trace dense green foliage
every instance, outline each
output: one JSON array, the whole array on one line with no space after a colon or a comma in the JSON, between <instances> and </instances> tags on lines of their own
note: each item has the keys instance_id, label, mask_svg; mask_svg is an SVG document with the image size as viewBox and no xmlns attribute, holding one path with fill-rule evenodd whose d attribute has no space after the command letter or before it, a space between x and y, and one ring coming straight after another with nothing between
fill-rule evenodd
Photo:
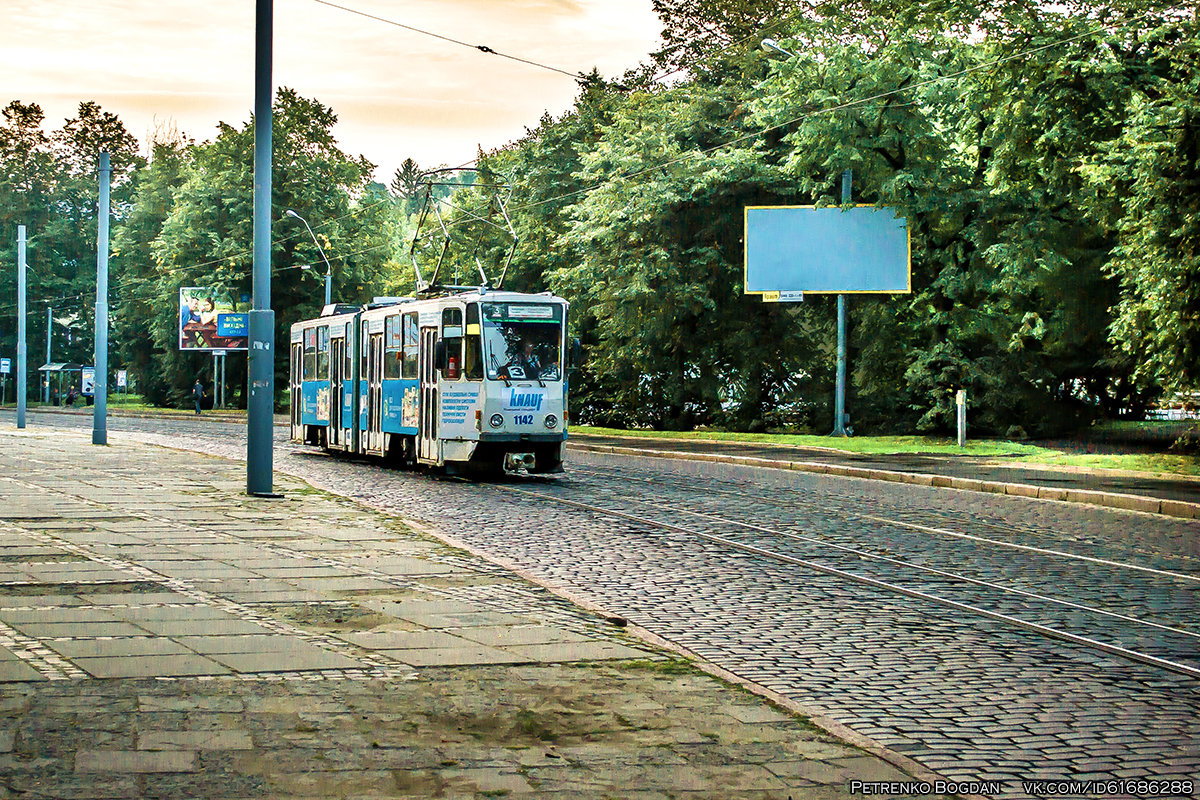
<instances>
[{"instance_id":1,"label":"dense green foliage","mask_svg":"<svg viewBox=\"0 0 1200 800\"><path fill-rule=\"evenodd\" d=\"M331 135L333 111L284 89L277 101L273 267L279 330L318 307L320 262L306 230L283 213L291 207L310 221L334 263L335 295L355 300L408 288L407 233L420 209L436 207L455 235L441 279L474 281L476 260L492 272L505 262L513 239L499 209L507 209L517 241L505 288L559 292L572 302L573 334L583 339L589 359L572 380L572 417L584 423L674 429L706 425L742 430L829 430L835 339L834 298L812 294L801 304L766 304L742 291L743 211L747 205L839 204L842 170L853 170L854 202L894 207L909 220L914 269L911 294L851 297L849 409L860 432L946 431L953 422L953 392L968 389L973 430L1003 434L1015 425L1033 434L1069 429L1101 416L1136 415L1163 392L1195 391L1200 383L1200 51L1195 8L1152 0L1082 0L1038 6L1023 2L909 4L886 0L811 4L777 0L653 0L664 26L663 51L618 82L587 75L573 108L558 117L546 115L517 142L479 156L474 172L428 172L406 160L387 189L369 181L370 164L341 153ZM206 361L174 350L174 292L182 285L218 285L248 291L253 127L223 125L210 143L157 140L146 164L119 122L90 103L60 130L46 135L37 106L12 103L0 128L0 273L11 276L16 222L31 229L32 297L85 298L93 275L95 153L102 147L115 154L114 337L146 396L161 403L179 397ZM89 304L75 302L73 351L57 356L87 360ZM428 238L417 252L428 266L442 245ZM13 281L3 278L0 306L11 310ZM763 50L764 35L795 55ZM3 328L0 349L11 352L11 327Z\"/></svg>"},{"instance_id":2,"label":"dense green foliage","mask_svg":"<svg viewBox=\"0 0 1200 800\"><path fill-rule=\"evenodd\" d=\"M42 364L45 330L43 300L55 305L54 360L91 363L95 293L97 157L102 150L112 154L114 177L110 286L112 369L127 368L134 386L151 402L172 405L184 400L197 376L211 385L211 356L178 351L178 291L184 286L212 286L242 297L250 292L253 188L253 124L220 125L215 139L197 145L170 134L155 136L148 162L138 156L136 143L116 118L91 103L81 104L79 116L51 135L42 132L42 113L37 106L11 103L0 131L0 158L6 181L0 189L0 256L3 260L1 302L10 320L14 306L15 228L24 223L29 231L30 364ZM284 88L277 95L274 111L272 302L277 321L276 342L286 342L291 322L320 313L325 267L304 224L284 214L291 208L308 221L332 265L334 296L354 302L411 287L410 270L400 266L399 258L408 220L400 203L370 177L374 165L341 152L331 132L337 118L331 109ZM226 372L234 402L242 401L246 359L230 357ZM0 334L0 351L13 353L15 334L8 326ZM277 362L277 387L286 387L286 358Z\"/></svg>"},{"instance_id":3,"label":"dense green foliage","mask_svg":"<svg viewBox=\"0 0 1200 800\"><path fill-rule=\"evenodd\" d=\"M910 295L852 297L850 407L859 430L945 430L953 423L953 392L968 389L974 429L1002 433L1017 424L1031 433L1065 429L1102 415L1138 414L1161 391L1195 388L1200 360L1197 158L1196 18L1180 7L1153 3L1086 3L1041 7L1005 2L988 6L843 3L815 6L730 0L658 0L667 46L656 63L614 85L588 80L573 110L484 158L480 165L512 178L521 242L515 262L523 287L553 289L572 300L574 324L590 358L576 385L573 414L583 422L680 429L703 423L750 431L764 427L827 428L831 419L834 299L812 295L801 305L766 305L742 293L742 208L752 205L840 203L840 173L853 170L855 202L894 207L908 219L913 239L913 289ZM795 56L766 52L758 46L766 30Z\"/></svg>"}]
</instances>

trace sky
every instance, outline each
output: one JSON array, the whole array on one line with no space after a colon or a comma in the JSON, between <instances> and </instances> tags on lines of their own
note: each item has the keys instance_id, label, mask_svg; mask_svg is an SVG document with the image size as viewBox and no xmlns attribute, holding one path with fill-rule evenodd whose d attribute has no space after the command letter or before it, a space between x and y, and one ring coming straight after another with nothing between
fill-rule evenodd
<instances>
[{"instance_id":1,"label":"sky","mask_svg":"<svg viewBox=\"0 0 1200 800\"><path fill-rule=\"evenodd\" d=\"M547 110L556 115L569 108L578 90L573 78L428 37L309 0L274 0L274 87L288 86L333 108L340 118L334 132L343 150L376 163L376 178L386 183L404 158L413 158L423 167L472 161L480 144L488 150L519 138ZM119 117L144 147L157 126L174 126L198 142L213 138L219 120L238 126L249 121L253 104L255 0L0 0L0 106L14 100L38 103L46 113L47 129L59 128L83 100L93 100ZM605 77L617 77L656 49L660 27L649 0L336 0L340 5L575 73L598 68Z\"/></svg>"}]
</instances>

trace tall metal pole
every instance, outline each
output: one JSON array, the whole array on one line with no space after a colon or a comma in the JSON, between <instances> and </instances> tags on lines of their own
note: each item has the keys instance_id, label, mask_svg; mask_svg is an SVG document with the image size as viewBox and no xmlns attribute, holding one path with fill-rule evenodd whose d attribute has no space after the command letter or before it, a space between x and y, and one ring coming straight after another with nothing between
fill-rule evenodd
<instances>
[{"instance_id":1,"label":"tall metal pole","mask_svg":"<svg viewBox=\"0 0 1200 800\"><path fill-rule=\"evenodd\" d=\"M17 368L16 381L17 429L24 429L26 425L26 374L27 370L26 357L26 226L18 225L18 287L17 310Z\"/></svg>"},{"instance_id":2,"label":"tall metal pole","mask_svg":"<svg viewBox=\"0 0 1200 800\"><path fill-rule=\"evenodd\" d=\"M252 308L249 315L247 458L247 493L253 495L270 497L273 493L274 329L274 316L271 306L270 256L271 252L270 234L272 183L272 48L273 0L256 0L255 126L252 290Z\"/></svg>"},{"instance_id":3,"label":"tall metal pole","mask_svg":"<svg viewBox=\"0 0 1200 800\"><path fill-rule=\"evenodd\" d=\"M45 364L49 365L51 361L52 328L53 320L52 314L54 309L47 303L46 332L46 353ZM43 389L43 402L48 406L50 403L50 374L48 370L45 374Z\"/></svg>"},{"instance_id":4,"label":"tall metal pole","mask_svg":"<svg viewBox=\"0 0 1200 800\"><path fill-rule=\"evenodd\" d=\"M110 191L111 166L108 152L99 154L99 187L97 253L97 278L95 316L94 359L95 376L94 385L93 426L93 445L107 445L107 410L108 302L108 279Z\"/></svg>"},{"instance_id":5,"label":"tall metal pole","mask_svg":"<svg viewBox=\"0 0 1200 800\"><path fill-rule=\"evenodd\" d=\"M837 356L834 429L830 435L839 436L846 436L845 423L846 373L847 351L846 334L847 322L846 294L839 294L837 298ZM842 205L848 205L851 201L852 170L846 169L842 176Z\"/></svg>"},{"instance_id":6,"label":"tall metal pole","mask_svg":"<svg viewBox=\"0 0 1200 800\"><path fill-rule=\"evenodd\" d=\"M325 305L328 306L331 302L331 291L332 277L331 272L327 272L325 276Z\"/></svg>"}]
</instances>

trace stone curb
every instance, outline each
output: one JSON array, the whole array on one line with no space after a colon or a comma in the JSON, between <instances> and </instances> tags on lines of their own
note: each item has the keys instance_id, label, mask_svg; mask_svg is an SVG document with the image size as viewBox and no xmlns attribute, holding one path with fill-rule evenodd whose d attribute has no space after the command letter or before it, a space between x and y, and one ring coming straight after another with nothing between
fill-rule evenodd
<instances>
[{"instance_id":1,"label":"stone curb","mask_svg":"<svg viewBox=\"0 0 1200 800\"><path fill-rule=\"evenodd\" d=\"M179 413L167 413L148 410L130 410L109 407L108 412L108 417L120 417L221 422L245 423L247 419L245 415L241 415L210 411L197 416L184 410ZM91 411L72 411L63 409L59 407L33 407L28 409L28 413L53 414L71 416L92 416ZM281 421L276 419L274 423L274 427L287 427L291 424L286 420Z\"/></svg>"},{"instance_id":2,"label":"stone curb","mask_svg":"<svg viewBox=\"0 0 1200 800\"><path fill-rule=\"evenodd\" d=\"M1095 490L1070 489L940 475L865 468L815 462L787 461L756 457L647 449L609 445L588 444L569 440L569 447L580 451L734 464L738 465L807 472L915 485L1018 496L1029 498L1084 504L1186 519L1200 519L1200 503L1196 503Z\"/></svg>"}]
</instances>

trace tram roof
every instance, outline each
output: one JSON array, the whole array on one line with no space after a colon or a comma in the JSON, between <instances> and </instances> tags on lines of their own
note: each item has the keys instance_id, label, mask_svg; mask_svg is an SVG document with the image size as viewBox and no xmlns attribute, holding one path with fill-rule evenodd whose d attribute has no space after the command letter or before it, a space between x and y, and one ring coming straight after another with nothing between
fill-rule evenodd
<instances>
[{"instance_id":1,"label":"tram roof","mask_svg":"<svg viewBox=\"0 0 1200 800\"><path fill-rule=\"evenodd\" d=\"M465 302L546 302L569 305L566 300L549 292L538 293L534 294L499 290L468 289L457 293L425 298L395 298L395 302L377 305L373 304L361 308L340 304L326 307L326 311L335 310L340 313L297 321L291 328L300 329L324 325L344 324L351 321L360 314L365 318L375 318L386 316L408 307L430 307L448 301Z\"/></svg>"}]
</instances>

